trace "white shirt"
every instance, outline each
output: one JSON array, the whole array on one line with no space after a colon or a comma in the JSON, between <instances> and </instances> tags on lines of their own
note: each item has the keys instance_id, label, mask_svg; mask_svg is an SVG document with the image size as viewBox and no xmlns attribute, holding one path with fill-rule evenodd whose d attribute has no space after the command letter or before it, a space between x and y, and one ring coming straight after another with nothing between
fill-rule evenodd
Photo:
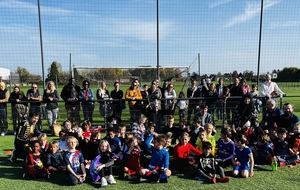
<instances>
[{"instance_id":1,"label":"white shirt","mask_svg":"<svg viewBox=\"0 0 300 190\"><path fill-rule=\"evenodd\" d=\"M276 91L278 94L282 94L283 96L284 92L281 91L277 84L277 83L271 81L271 83L269 84L266 82L263 83L261 87L261 90L262 96L266 96L270 97L272 92Z\"/></svg>"},{"instance_id":2,"label":"white shirt","mask_svg":"<svg viewBox=\"0 0 300 190\"><path fill-rule=\"evenodd\" d=\"M187 104L186 100L179 100L177 105L179 106L179 109L183 109L181 110L186 109L186 104Z\"/></svg>"}]
</instances>

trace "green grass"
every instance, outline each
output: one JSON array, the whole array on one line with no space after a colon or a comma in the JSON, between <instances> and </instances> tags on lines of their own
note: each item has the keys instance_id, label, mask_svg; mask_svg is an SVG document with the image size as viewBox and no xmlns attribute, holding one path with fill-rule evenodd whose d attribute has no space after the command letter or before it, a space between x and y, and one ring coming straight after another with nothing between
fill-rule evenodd
<instances>
[{"instance_id":1,"label":"green grass","mask_svg":"<svg viewBox=\"0 0 300 190\"><path fill-rule=\"evenodd\" d=\"M181 173L177 172L173 172L168 184L157 184L139 183L136 181L129 181L116 177L117 185L105 187L108 189L162 189L207 189L205 190L214 189L258 189L298 189L300 185L299 177L300 165L293 169L286 167L279 168L279 170L275 172L271 171L271 166L265 166L264 169L259 171L255 169L254 177L246 179L240 178L235 178L231 177L231 182L224 184L220 183L214 184L194 180L195 175L194 172L185 172ZM24 171L21 166L22 162L18 161L14 163L9 162L9 156L5 154L6 150L10 150L13 149L13 137L11 136L0 137L0 189L44 189L65 189L70 188L75 189L93 189L96 187L100 187L100 183L85 183L71 187L67 186L64 175L60 174L54 175L51 180L45 179L35 179L37 180L22 179L22 174ZM231 169L227 168L226 173L231 175Z\"/></svg>"}]
</instances>

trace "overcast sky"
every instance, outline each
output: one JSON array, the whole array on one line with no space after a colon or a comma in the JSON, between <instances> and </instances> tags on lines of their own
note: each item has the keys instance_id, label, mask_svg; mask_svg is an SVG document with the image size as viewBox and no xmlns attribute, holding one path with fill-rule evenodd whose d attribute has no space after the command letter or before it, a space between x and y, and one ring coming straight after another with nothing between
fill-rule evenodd
<instances>
[{"instance_id":1,"label":"overcast sky","mask_svg":"<svg viewBox=\"0 0 300 190\"><path fill-rule=\"evenodd\" d=\"M65 71L69 69L70 55L72 64L76 66L119 67L157 66L156 50L157 44L156 0L41 0L41 12L45 73L53 61L59 62ZM230 72L234 70L241 72L247 70L257 72L259 35L260 13L261 0L159 0L159 7L159 61L161 66L190 66L190 70L198 73L198 53L200 53L200 74L212 74ZM42 74L37 0L0 0L0 53L0 67L7 68L14 72L18 66L25 67L30 73ZM300 12L300 0L264 0L263 22L260 72L264 73L287 67L300 67Z\"/></svg>"}]
</instances>

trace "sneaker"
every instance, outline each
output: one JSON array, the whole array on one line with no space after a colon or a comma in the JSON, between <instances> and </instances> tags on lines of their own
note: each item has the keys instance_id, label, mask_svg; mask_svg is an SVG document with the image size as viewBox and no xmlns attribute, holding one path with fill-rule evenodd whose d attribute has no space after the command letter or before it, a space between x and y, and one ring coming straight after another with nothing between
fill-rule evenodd
<instances>
[{"instance_id":1,"label":"sneaker","mask_svg":"<svg viewBox=\"0 0 300 190\"><path fill-rule=\"evenodd\" d=\"M140 182L148 182L148 179L141 177L140 178Z\"/></svg>"},{"instance_id":2,"label":"sneaker","mask_svg":"<svg viewBox=\"0 0 300 190\"><path fill-rule=\"evenodd\" d=\"M3 132L2 131L1 136L5 136L5 133Z\"/></svg>"},{"instance_id":3,"label":"sneaker","mask_svg":"<svg viewBox=\"0 0 300 190\"><path fill-rule=\"evenodd\" d=\"M23 179L26 178L26 173L23 173L22 176Z\"/></svg>"},{"instance_id":4,"label":"sneaker","mask_svg":"<svg viewBox=\"0 0 300 190\"><path fill-rule=\"evenodd\" d=\"M101 187L107 186L108 184L106 179L104 178L106 177L102 177L101 180Z\"/></svg>"},{"instance_id":5,"label":"sneaker","mask_svg":"<svg viewBox=\"0 0 300 190\"><path fill-rule=\"evenodd\" d=\"M214 184L216 184L216 178L211 178L210 181Z\"/></svg>"},{"instance_id":6,"label":"sneaker","mask_svg":"<svg viewBox=\"0 0 300 190\"><path fill-rule=\"evenodd\" d=\"M230 178L226 177L222 177L224 178L220 178L219 181L222 183L226 183L230 181Z\"/></svg>"},{"instance_id":7,"label":"sneaker","mask_svg":"<svg viewBox=\"0 0 300 190\"><path fill-rule=\"evenodd\" d=\"M11 155L9 160L11 160L9 161L13 163L15 160L15 150L12 150Z\"/></svg>"},{"instance_id":8,"label":"sneaker","mask_svg":"<svg viewBox=\"0 0 300 190\"><path fill-rule=\"evenodd\" d=\"M51 177L51 173L48 173L47 176L47 177L50 181Z\"/></svg>"},{"instance_id":9,"label":"sneaker","mask_svg":"<svg viewBox=\"0 0 300 190\"><path fill-rule=\"evenodd\" d=\"M116 182L113 176L114 175L110 175L107 181L109 184L116 184Z\"/></svg>"}]
</instances>

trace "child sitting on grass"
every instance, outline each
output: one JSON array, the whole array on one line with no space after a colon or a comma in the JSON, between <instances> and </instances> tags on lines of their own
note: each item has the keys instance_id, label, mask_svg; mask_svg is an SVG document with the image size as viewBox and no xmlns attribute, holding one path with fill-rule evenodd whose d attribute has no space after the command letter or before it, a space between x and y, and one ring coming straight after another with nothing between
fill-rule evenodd
<instances>
[{"instance_id":1,"label":"child sitting on grass","mask_svg":"<svg viewBox=\"0 0 300 190\"><path fill-rule=\"evenodd\" d=\"M249 148L246 144L247 140L245 136L242 134L237 134L234 139L236 147L232 160L233 168L233 176L239 176L237 175L241 174L241 176L245 178L252 177L254 174L253 170L254 166L254 160L251 148Z\"/></svg>"},{"instance_id":2,"label":"child sitting on grass","mask_svg":"<svg viewBox=\"0 0 300 190\"><path fill-rule=\"evenodd\" d=\"M97 155L97 151L99 146L99 143L101 139L101 135L100 132L96 131L95 131L91 134L90 139L91 140L84 139L79 141L81 150L84 158L85 162L86 169L89 169L91 162Z\"/></svg>"},{"instance_id":3,"label":"child sitting on grass","mask_svg":"<svg viewBox=\"0 0 300 190\"><path fill-rule=\"evenodd\" d=\"M203 154L199 156L199 160L198 171L200 175L200 178L203 178L215 184L217 181L217 174L221 175L220 176L219 181L223 183L229 182L230 180L229 178L225 177L224 169L220 166L218 166L216 161L214 157L211 153L212 149L212 146L210 142L204 142L203 145Z\"/></svg>"},{"instance_id":4,"label":"child sitting on grass","mask_svg":"<svg viewBox=\"0 0 300 190\"><path fill-rule=\"evenodd\" d=\"M152 152L150 163L147 170L146 168L140 170L140 172L139 172L142 177L140 179L141 182L146 182L146 181L150 182L155 181L163 183L167 183L167 178L171 175L171 171L169 169L169 153L162 147L166 144L166 139L165 135L158 135L154 138L155 137L152 133L145 142L146 147ZM153 142L154 146L151 146L151 142L153 139Z\"/></svg>"},{"instance_id":5,"label":"child sitting on grass","mask_svg":"<svg viewBox=\"0 0 300 190\"><path fill-rule=\"evenodd\" d=\"M293 135L289 138L290 143L289 144L290 150L292 153L297 154L299 155L300 149L300 122L299 122L295 124L293 128ZM299 160L296 161L299 163Z\"/></svg>"},{"instance_id":6,"label":"child sitting on grass","mask_svg":"<svg viewBox=\"0 0 300 190\"><path fill-rule=\"evenodd\" d=\"M190 132L189 133L191 138L190 139L189 143L191 143L195 148L197 145L197 140L199 136L199 131L201 131L199 130L204 131L204 127L202 126L201 125L202 121L200 117L196 118L195 119L193 125L190 129Z\"/></svg>"},{"instance_id":7,"label":"child sitting on grass","mask_svg":"<svg viewBox=\"0 0 300 190\"><path fill-rule=\"evenodd\" d=\"M289 144L286 138L287 136L288 131L284 128L279 128L277 131L278 137L273 141L274 147L275 161L278 161L279 164L277 165L281 166L290 165L290 167L294 167L292 166L295 165L296 161L299 160L299 154L298 156L297 152L292 151L289 147Z\"/></svg>"},{"instance_id":8,"label":"child sitting on grass","mask_svg":"<svg viewBox=\"0 0 300 190\"><path fill-rule=\"evenodd\" d=\"M58 141L54 140L49 143L49 150L46 155L46 158L45 165L47 168L49 172L52 172L65 171L66 169L63 164L63 157L61 153L58 149ZM47 177L50 179L50 175L51 173L49 173Z\"/></svg>"},{"instance_id":9,"label":"child sitting on grass","mask_svg":"<svg viewBox=\"0 0 300 190\"><path fill-rule=\"evenodd\" d=\"M120 140L122 145L124 143L126 131L126 125L122 124L118 127L118 131L117 136Z\"/></svg>"},{"instance_id":10,"label":"child sitting on grass","mask_svg":"<svg viewBox=\"0 0 300 190\"><path fill-rule=\"evenodd\" d=\"M257 138L257 142L254 142L252 147L251 148L253 153L254 159L255 164L260 165L271 165L271 164L274 159L274 154L272 145L270 139L269 135L265 134L259 134Z\"/></svg>"},{"instance_id":11,"label":"child sitting on grass","mask_svg":"<svg viewBox=\"0 0 300 190\"><path fill-rule=\"evenodd\" d=\"M217 144L218 155L217 157L218 165L224 168L232 165L232 158L235 150L235 146L234 142L230 139L231 133L231 129L229 126L225 126L225 127L221 129L221 136Z\"/></svg>"},{"instance_id":12,"label":"child sitting on grass","mask_svg":"<svg viewBox=\"0 0 300 190\"><path fill-rule=\"evenodd\" d=\"M203 129L200 129L199 132L199 139L197 145L197 147L196 148L202 152L203 152L203 146L204 142L209 142L213 145L213 144L215 145L215 142L211 142L207 139L207 131ZM215 155L215 146L213 146L212 145L212 149L211 154L214 155ZM212 140L214 139L209 139Z\"/></svg>"},{"instance_id":13,"label":"child sitting on grass","mask_svg":"<svg viewBox=\"0 0 300 190\"><path fill-rule=\"evenodd\" d=\"M40 150L41 152L46 154L46 153L48 150L49 146L48 141L48 137L46 133L41 133L38 137L38 141L39 141L41 148L40 146Z\"/></svg>"},{"instance_id":14,"label":"child sitting on grass","mask_svg":"<svg viewBox=\"0 0 300 190\"><path fill-rule=\"evenodd\" d=\"M31 179L40 178L46 176L48 173L47 169L44 166L43 162L44 156L40 151L40 143L36 140L31 142L31 146L32 152L30 152L27 156L23 165L23 169L24 167L26 170L24 174L23 172L23 178L28 177L33 178Z\"/></svg>"},{"instance_id":15,"label":"child sitting on grass","mask_svg":"<svg viewBox=\"0 0 300 190\"><path fill-rule=\"evenodd\" d=\"M103 139L105 140L109 143L110 147L112 153L118 154L120 151L121 147L121 143L120 139L116 136L116 132L114 128L108 128L107 131L107 136Z\"/></svg>"},{"instance_id":16,"label":"child sitting on grass","mask_svg":"<svg viewBox=\"0 0 300 190\"><path fill-rule=\"evenodd\" d=\"M174 149L174 165L180 170L182 170L189 166L190 166L194 167L195 157L195 156L199 156L203 153L202 152L194 147L189 143L190 137L188 133L187 132L183 132L180 136L180 143L175 146Z\"/></svg>"},{"instance_id":17,"label":"child sitting on grass","mask_svg":"<svg viewBox=\"0 0 300 190\"><path fill-rule=\"evenodd\" d=\"M136 137L133 137L128 140L129 148L128 150L124 156L125 162L125 166L123 169L125 173L125 177L126 176L129 178L127 179L132 179L136 177L139 173L141 165L140 160L140 154L141 150L138 144L138 141Z\"/></svg>"},{"instance_id":18,"label":"child sitting on grass","mask_svg":"<svg viewBox=\"0 0 300 190\"><path fill-rule=\"evenodd\" d=\"M92 162L90 168L90 173L94 182L98 181L100 178L101 176L101 187L107 186L109 182L109 184L116 184L116 182L113 176L113 173L112 166L114 163L114 158L115 160L117 156L111 152L110 144L109 144L107 140L101 140L99 144L99 149L98 147L99 154ZM105 175L107 172L109 176L108 179L109 180L106 180Z\"/></svg>"},{"instance_id":19,"label":"child sitting on grass","mask_svg":"<svg viewBox=\"0 0 300 190\"><path fill-rule=\"evenodd\" d=\"M68 148L66 138L67 138L67 134L65 130L61 130L59 133L59 142L58 140L59 146L59 151L63 153L68 150Z\"/></svg>"},{"instance_id":20,"label":"child sitting on grass","mask_svg":"<svg viewBox=\"0 0 300 190\"><path fill-rule=\"evenodd\" d=\"M67 181L68 181L70 185L76 185L76 184L84 182L86 177L86 173L84 161L84 158L82 154L79 150L75 150L78 145L79 144L77 139L73 136L69 136L67 139L67 141L68 151L65 152L64 157L64 164L66 167L67 173L66 171Z\"/></svg>"}]
</instances>

